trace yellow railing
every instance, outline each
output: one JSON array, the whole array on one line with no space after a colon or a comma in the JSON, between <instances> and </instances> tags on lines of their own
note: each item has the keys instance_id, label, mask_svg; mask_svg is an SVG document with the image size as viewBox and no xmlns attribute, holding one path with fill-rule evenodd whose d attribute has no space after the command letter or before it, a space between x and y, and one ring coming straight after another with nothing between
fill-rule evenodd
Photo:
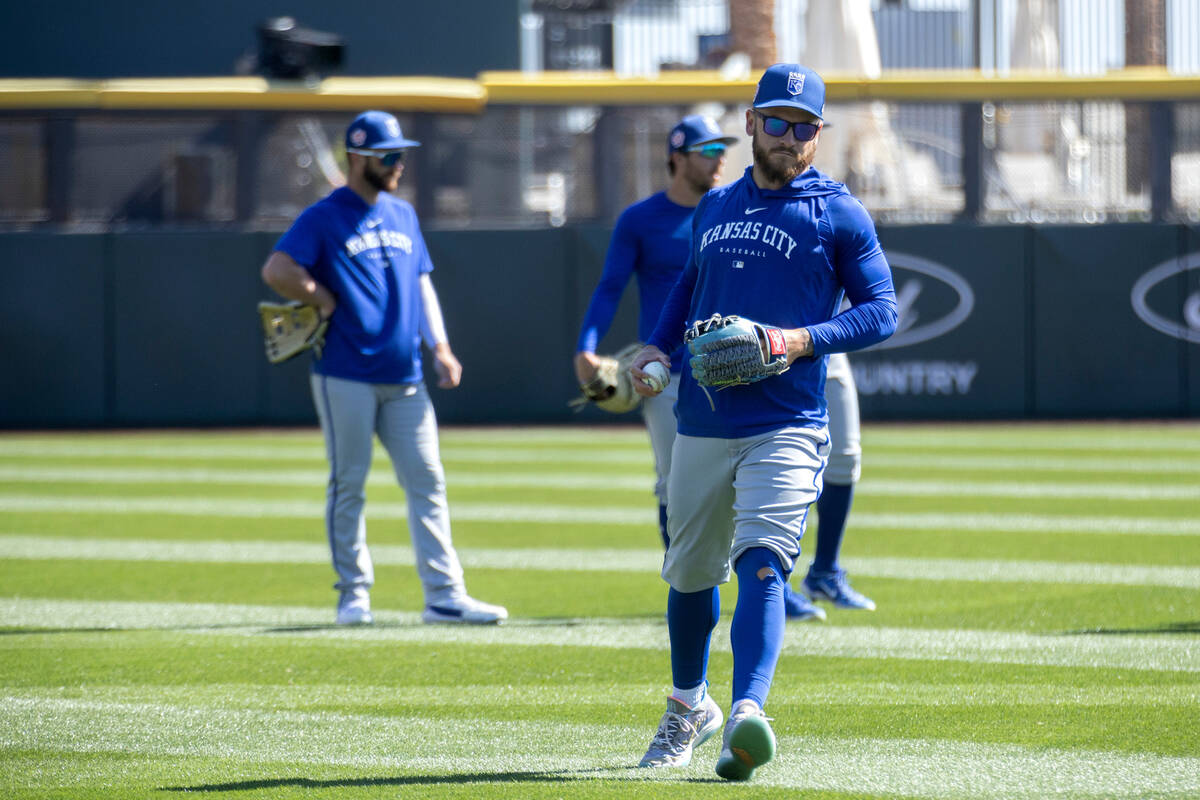
<instances>
[{"instance_id":1,"label":"yellow railing","mask_svg":"<svg viewBox=\"0 0 1200 800\"><path fill-rule=\"evenodd\" d=\"M69 79L0 79L0 109L19 109L199 109L349 111L372 107L415 112L480 113L489 105L675 105L709 101L737 104L747 103L753 95L755 79L728 80L711 71L662 72L657 78L620 78L611 73L567 72L482 72L475 80L437 77L332 77L316 83L273 81L254 76L188 78L83 80ZM827 98L832 103L874 100L918 102L1039 101L1058 99L1163 100L1200 101L1200 76L1175 76L1159 68L1129 68L1100 76L1078 77L1039 73L987 76L975 71L932 71L890 72L877 79L831 74L826 76Z\"/></svg>"},{"instance_id":2,"label":"yellow railing","mask_svg":"<svg viewBox=\"0 0 1200 800\"><path fill-rule=\"evenodd\" d=\"M159 110L164 109L307 110L356 111L369 107L428 112L479 113L485 108L487 93L482 84L475 80L432 77L332 77L311 86L300 82L270 81L254 75L206 78L80 80L58 79L0 80L0 109L44 109L53 108L110 110L121 109Z\"/></svg>"}]
</instances>

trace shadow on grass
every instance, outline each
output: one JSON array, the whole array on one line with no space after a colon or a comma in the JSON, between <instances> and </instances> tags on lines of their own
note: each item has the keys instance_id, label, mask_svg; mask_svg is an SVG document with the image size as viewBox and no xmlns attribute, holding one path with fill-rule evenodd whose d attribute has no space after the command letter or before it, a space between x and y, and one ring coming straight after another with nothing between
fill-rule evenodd
<instances>
[{"instance_id":1,"label":"shadow on grass","mask_svg":"<svg viewBox=\"0 0 1200 800\"><path fill-rule=\"evenodd\" d=\"M276 789L290 787L309 789L352 788L398 786L469 784L480 783L563 783L607 777L618 779L625 773L648 774L645 770L630 766L623 768L606 768L547 771L519 771L485 772L439 775L415 775L409 776L348 778L319 780L307 778L283 778L252 780L212 784L160 787L159 791L180 792L232 792ZM725 783L717 778L688 777L679 781L687 783Z\"/></svg>"},{"instance_id":2,"label":"shadow on grass","mask_svg":"<svg viewBox=\"0 0 1200 800\"><path fill-rule=\"evenodd\" d=\"M1158 634L1195 634L1200 633L1200 621L1172 623L1156 627L1138 628L1094 628L1065 631L1063 635L1135 635Z\"/></svg>"},{"instance_id":3,"label":"shadow on grass","mask_svg":"<svg viewBox=\"0 0 1200 800\"><path fill-rule=\"evenodd\" d=\"M263 628L259 625L233 623L229 624L138 626L129 627L121 626L83 627L36 627L0 628L0 636L13 635L30 635L120 633L178 631L203 631L260 629L265 632L333 630L345 630L344 626L337 626L333 624L304 626L288 628Z\"/></svg>"},{"instance_id":4,"label":"shadow on grass","mask_svg":"<svg viewBox=\"0 0 1200 800\"><path fill-rule=\"evenodd\" d=\"M188 631L253 630L266 634L308 633L324 631L368 631L382 629L413 629L431 627L419 620L407 621L377 621L370 625L348 626L331 623L317 623L286 625L270 625L266 623L239 622L224 624L108 626L68 627L0 627L0 636L13 635L86 634L149 631ZM508 619L501 625L455 626L471 629L552 628L623 626L629 623L629 618L543 617ZM665 624L662 618L655 616L651 620ZM641 623L643 614L631 618Z\"/></svg>"}]
</instances>

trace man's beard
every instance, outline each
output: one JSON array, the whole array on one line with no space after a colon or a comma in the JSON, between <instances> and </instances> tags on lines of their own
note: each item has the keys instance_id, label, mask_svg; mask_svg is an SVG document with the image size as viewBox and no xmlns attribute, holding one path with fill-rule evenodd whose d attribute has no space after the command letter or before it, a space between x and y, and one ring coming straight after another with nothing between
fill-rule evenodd
<instances>
[{"instance_id":1,"label":"man's beard","mask_svg":"<svg viewBox=\"0 0 1200 800\"><path fill-rule=\"evenodd\" d=\"M715 175L707 172L702 175L689 174L688 181L692 189L697 193L702 195L712 189L716 183Z\"/></svg>"},{"instance_id":2,"label":"man's beard","mask_svg":"<svg viewBox=\"0 0 1200 800\"><path fill-rule=\"evenodd\" d=\"M783 185L788 184L809 167L810 161L802 152L791 162L787 166L780 168L771 161L769 151L760 145L758 137L752 141L752 149L755 165L766 180L772 184Z\"/></svg>"},{"instance_id":3,"label":"man's beard","mask_svg":"<svg viewBox=\"0 0 1200 800\"><path fill-rule=\"evenodd\" d=\"M380 174L369 168L364 170L364 177L368 184L378 191L387 192L393 191L389 184L390 172Z\"/></svg>"}]
</instances>

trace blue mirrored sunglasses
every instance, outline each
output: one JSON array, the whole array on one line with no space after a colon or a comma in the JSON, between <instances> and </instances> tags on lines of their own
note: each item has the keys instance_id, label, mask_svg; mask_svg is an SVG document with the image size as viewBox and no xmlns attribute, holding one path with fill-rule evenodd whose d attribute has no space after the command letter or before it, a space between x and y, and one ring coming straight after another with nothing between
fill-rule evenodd
<instances>
[{"instance_id":1,"label":"blue mirrored sunglasses","mask_svg":"<svg viewBox=\"0 0 1200 800\"><path fill-rule=\"evenodd\" d=\"M815 123L807 122L798 122L792 123L781 118L766 116L760 112L756 112L762 120L764 132L774 137L782 137L790 128L793 132L794 138L798 141L811 141L824 124L819 121Z\"/></svg>"},{"instance_id":2,"label":"blue mirrored sunglasses","mask_svg":"<svg viewBox=\"0 0 1200 800\"><path fill-rule=\"evenodd\" d=\"M402 150L383 153L382 154L376 151L350 148L348 152L354 153L378 159L387 167L392 167L399 163L403 163L406 151Z\"/></svg>"},{"instance_id":3,"label":"blue mirrored sunglasses","mask_svg":"<svg viewBox=\"0 0 1200 800\"><path fill-rule=\"evenodd\" d=\"M697 145L686 148L686 152L691 153L697 153L708 159L716 159L725 156L727 148L725 144L719 143L712 143L708 144Z\"/></svg>"}]
</instances>

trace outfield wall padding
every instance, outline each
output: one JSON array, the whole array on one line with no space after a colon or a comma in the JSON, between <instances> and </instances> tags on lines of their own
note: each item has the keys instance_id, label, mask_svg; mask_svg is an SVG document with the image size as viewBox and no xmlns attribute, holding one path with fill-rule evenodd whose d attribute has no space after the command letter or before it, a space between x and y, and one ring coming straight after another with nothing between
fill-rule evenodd
<instances>
[{"instance_id":1,"label":"outfield wall padding","mask_svg":"<svg viewBox=\"0 0 1200 800\"><path fill-rule=\"evenodd\" d=\"M901 312L901 327L889 343L852 355L865 420L1193 417L1200 412L1200 229L1177 225L1121 224L1086 227L941 225L881 228L879 235L892 262ZM263 355L254 305L271 294L260 282L259 269L278 236L274 232L176 232L83 234L0 233L0 346L7 357L5 386L0 398L0 425L4 428L309 424L316 422L309 392L307 357L271 366ZM602 225L531 230L430 231L426 234L451 341L465 369L460 389L432 392L441 421L451 423L636 422L637 411L616 417L591 408L572 413L566 402L577 393L571 363L580 323L601 270L610 230ZM631 283L601 349L610 353L636 337L637 291Z\"/></svg>"}]
</instances>

